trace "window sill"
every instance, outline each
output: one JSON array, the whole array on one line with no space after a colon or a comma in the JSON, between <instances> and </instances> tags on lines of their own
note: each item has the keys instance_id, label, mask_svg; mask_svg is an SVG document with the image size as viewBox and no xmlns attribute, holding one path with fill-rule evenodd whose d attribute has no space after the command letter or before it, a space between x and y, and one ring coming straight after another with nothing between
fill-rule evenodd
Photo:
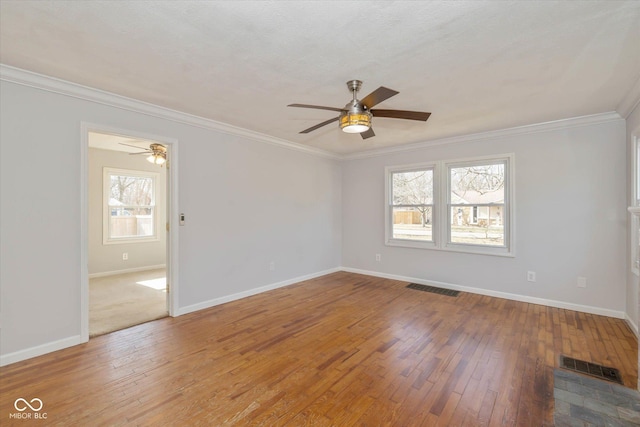
<instances>
[{"instance_id":1,"label":"window sill","mask_svg":"<svg viewBox=\"0 0 640 427\"><path fill-rule=\"evenodd\" d=\"M148 243L159 242L160 240L157 236L150 238L125 238L121 239L103 240L103 245L112 245L129 244Z\"/></svg>"},{"instance_id":2,"label":"window sill","mask_svg":"<svg viewBox=\"0 0 640 427\"><path fill-rule=\"evenodd\" d=\"M418 241L408 240L394 239L390 239L385 243L387 246L404 247L420 249L437 249L434 242Z\"/></svg>"},{"instance_id":3,"label":"window sill","mask_svg":"<svg viewBox=\"0 0 640 427\"><path fill-rule=\"evenodd\" d=\"M417 249L423 249L447 252L465 253L470 254L495 256L502 257L515 258L515 253L505 248L485 248L470 246L465 246L461 245L440 247L436 246L436 244L432 242L417 242L402 240L389 240L385 242L385 246L402 247Z\"/></svg>"}]
</instances>

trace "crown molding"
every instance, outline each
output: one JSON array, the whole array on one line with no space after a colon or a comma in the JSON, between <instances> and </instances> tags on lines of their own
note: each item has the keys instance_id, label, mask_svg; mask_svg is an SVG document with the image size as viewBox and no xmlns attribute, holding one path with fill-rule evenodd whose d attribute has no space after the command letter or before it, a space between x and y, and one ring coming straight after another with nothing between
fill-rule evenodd
<instances>
[{"instance_id":1,"label":"crown molding","mask_svg":"<svg viewBox=\"0 0 640 427\"><path fill-rule=\"evenodd\" d=\"M528 134L608 122L626 118L640 102L640 79L617 108L617 112L611 112L565 119L473 134L435 139L399 146L389 147L342 155L249 130L213 120L181 112L101 90L6 65L0 63L0 80L31 87L142 114L200 128L216 131L305 153L324 158L343 160L361 159L426 148L439 145L478 141Z\"/></svg>"},{"instance_id":2,"label":"crown molding","mask_svg":"<svg viewBox=\"0 0 640 427\"><path fill-rule=\"evenodd\" d=\"M340 159L338 155L327 151L307 146L213 120L185 113L123 96L56 78L13 67L0 63L0 80L31 87L67 96L97 103L158 118L205 129L212 130L261 142L321 157L333 159Z\"/></svg>"},{"instance_id":3,"label":"crown molding","mask_svg":"<svg viewBox=\"0 0 640 427\"><path fill-rule=\"evenodd\" d=\"M609 122L624 119L616 112L603 113L540 123L498 130L472 134L428 140L422 142L392 147L388 147L350 154L343 155L340 159L345 160L360 159L387 155L407 151L417 150L440 145L479 141L493 139L550 131L560 129L565 129Z\"/></svg>"},{"instance_id":4,"label":"crown molding","mask_svg":"<svg viewBox=\"0 0 640 427\"><path fill-rule=\"evenodd\" d=\"M640 103L640 75L635 84L628 92L625 97L616 108L616 111L625 119L637 108Z\"/></svg>"}]
</instances>

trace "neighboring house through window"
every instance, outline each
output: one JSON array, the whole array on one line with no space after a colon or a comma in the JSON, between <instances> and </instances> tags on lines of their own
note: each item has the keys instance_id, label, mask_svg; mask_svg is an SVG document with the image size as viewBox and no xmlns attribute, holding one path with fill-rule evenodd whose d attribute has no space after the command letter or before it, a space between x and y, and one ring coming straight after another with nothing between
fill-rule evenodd
<instances>
[{"instance_id":1,"label":"neighboring house through window","mask_svg":"<svg viewBox=\"0 0 640 427\"><path fill-rule=\"evenodd\" d=\"M452 161L442 161L426 164L386 168L386 245L513 256L513 207L513 154Z\"/></svg>"}]
</instances>

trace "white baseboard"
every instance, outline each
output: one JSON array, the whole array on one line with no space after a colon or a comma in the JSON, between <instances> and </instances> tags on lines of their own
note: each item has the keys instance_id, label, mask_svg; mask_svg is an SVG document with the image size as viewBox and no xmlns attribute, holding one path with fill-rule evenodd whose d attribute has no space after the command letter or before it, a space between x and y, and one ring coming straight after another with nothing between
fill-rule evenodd
<instances>
[{"instance_id":1,"label":"white baseboard","mask_svg":"<svg viewBox=\"0 0 640 427\"><path fill-rule=\"evenodd\" d=\"M156 265L139 267L121 270L109 271L105 272L93 273L88 275L89 279L94 278L110 276L123 274L130 273L166 268L166 264L159 264L161 265Z\"/></svg>"},{"instance_id":2,"label":"white baseboard","mask_svg":"<svg viewBox=\"0 0 640 427\"><path fill-rule=\"evenodd\" d=\"M197 311L240 299L289 285L340 271L339 267L330 269L302 276L271 284L241 292L217 298L188 306L178 308L176 315L177 316Z\"/></svg>"},{"instance_id":3,"label":"white baseboard","mask_svg":"<svg viewBox=\"0 0 640 427\"><path fill-rule=\"evenodd\" d=\"M634 333L636 337L636 338L640 339L640 335L638 327L638 325L629 317L628 313L625 313L625 319L627 323L631 329Z\"/></svg>"},{"instance_id":4,"label":"white baseboard","mask_svg":"<svg viewBox=\"0 0 640 427\"><path fill-rule=\"evenodd\" d=\"M73 346L84 343L81 336L77 335L37 346L0 356L0 366L3 366L39 356Z\"/></svg>"},{"instance_id":5,"label":"white baseboard","mask_svg":"<svg viewBox=\"0 0 640 427\"><path fill-rule=\"evenodd\" d=\"M434 285L443 288L507 299L516 301L536 304L546 306L571 310L581 312L606 316L625 320L626 312L602 308L540 298L497 291L458 285L442 282L384 273L374 271L364 270L346 267L341 267L342 271L402 281L428 285Z\"/></svg>"}]
</instances>

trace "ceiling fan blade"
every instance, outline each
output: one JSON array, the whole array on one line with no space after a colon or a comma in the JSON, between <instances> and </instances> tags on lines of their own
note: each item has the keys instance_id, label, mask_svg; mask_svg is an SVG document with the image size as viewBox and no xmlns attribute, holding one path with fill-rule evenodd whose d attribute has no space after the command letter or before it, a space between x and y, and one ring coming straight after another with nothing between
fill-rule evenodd
<instances>
[{"instance_id":1,"label":"ceiling fan blade","mask_svg":"<svg viewBox=\"0 0 640 427\"><path fill-rule=\"evenodd\" d=\"M430 117L431 113L427 112L408 111L402 110L393 110L379 109L370 110L374 117L381 117L403 119L426 121Z\"/></svg>"},{"instance_id":2,"label":"ceiling fan blade","mask_svg":"<svg viewBox=\"0 0 640 427\"><path fill-rule=\"evenodd\" d=\"M130 144L122 143L121 142L118 144L123 145L139 149L145 149L145 148L138 146Z\"/></svg>"},{"instance_id":3,"label":"ceiling fan blade","mask_svg":"<svg viewBox=\"0 0 640 427\"><path fill-rule=\"evenodd\" d=\"M340 112L344 110L343 109L334 107L321 106L302 104L289 104L288 107L306 108L327 110Z\"/></svg>"},{"instance_id":4,"label":"ceiling fan blade","mask_svg":"<svg viewBox=\"0 0 640 427\"><path fill-rule=\"evenodd\" d=\"M148 151L142 151L144 152L130 153L128 154L130 155L147 154L151 154L154 152Z\"/></svg>"},{"instance_id":5,"label":"ceiling fan blade","mask_svg":"<svg viewBox=\"0 0 640 427\"><path fill-rule=\"evenodd\" d=\"M368 130L361 133L360 134L362 138L362 139L366 139L375 136L375 134L371 126Z\"/></svg>"},{"instance_id":6,"label":"ceiling fan blade","mask_svg":"<svg viewBox=\"0 0 640 427\"><path fill-rule=\"evenodd\" d=\"M361 103L369 109L381 102L399 93L397 91L381 86L361 100Z\"/></svg>"},{"instance_id":7,"label":"ceiling fan blade","mask_svg":"<svg viewBox=\"0 0 640 427\"><path fill-rule=\"evenodd\" d=\"M304 130L298 133L304 134L309 133L317 129L333 122L338 121L339 117L339 116L325 121L314 126Z\"/></svg>"}]
</instances>

